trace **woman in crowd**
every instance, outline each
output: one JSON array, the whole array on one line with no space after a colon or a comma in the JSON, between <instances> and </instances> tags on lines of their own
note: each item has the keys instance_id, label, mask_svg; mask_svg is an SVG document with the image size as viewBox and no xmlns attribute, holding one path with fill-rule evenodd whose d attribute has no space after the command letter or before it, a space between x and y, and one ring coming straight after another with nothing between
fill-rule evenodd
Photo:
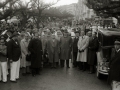
<instances>
[{"instance_id":1,"label":"woman in crowd","mask_svg":"<svg viewBox=\"0 0 120 90\"><path fill-rule=\"evenodd\" d=\"M29 74L30 72L29 68L30 64L30 62L28 61L26 61L26 55L28 55L29 54L28 49L28 45L30 40L29 37L28 33L26 33L25 32L24 37L21 41L20 43L21 47L22 59L21 58L23 69L23 75Z\"/></svg>"}]
</instances>

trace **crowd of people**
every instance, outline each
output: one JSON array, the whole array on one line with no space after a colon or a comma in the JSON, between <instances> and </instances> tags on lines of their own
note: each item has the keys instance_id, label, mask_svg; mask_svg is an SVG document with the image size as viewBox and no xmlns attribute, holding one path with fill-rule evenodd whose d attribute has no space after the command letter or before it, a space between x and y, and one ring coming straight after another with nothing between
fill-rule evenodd
<instances>
[{"instance_id":1,"label":"crowd of people","mask_svg":"<svg viewBox=\"0 0 120 90\"><path fill-rule=\"evenodd\" d=\"M33 28L29 27L26 28L20 32L21 31L15 30L18 28L14 28L14 31L12 31L7 28L4 28L7 30L2 31L0 37L0 81L4 82L5 84L7 81L7 75L10 75L10 81L12 82L16 82L18 81L20 72L22 73L23 76L28 74L32 74L32 76L35 76L40 74L42 68L46 67L47 66L51 68L55 68L57 69L59 67L64 68L62 67L70 68L70 60L72 60L72 66L77 68L77 66L80 70L85 71L88 69L90 74L94 73L95 71L95 67L97 59L96 53L99 45L97 37L97 33L90 30L86 32L84 30L80 30L73 28L71 28L75 34L74 38L68 31L65 27L63 31L61 28L58 28L53 30L46 28L40 32L34 25ZM64 35L62 36L56 36L55 32L59 31Z\"/></svg>"}]
</instances>

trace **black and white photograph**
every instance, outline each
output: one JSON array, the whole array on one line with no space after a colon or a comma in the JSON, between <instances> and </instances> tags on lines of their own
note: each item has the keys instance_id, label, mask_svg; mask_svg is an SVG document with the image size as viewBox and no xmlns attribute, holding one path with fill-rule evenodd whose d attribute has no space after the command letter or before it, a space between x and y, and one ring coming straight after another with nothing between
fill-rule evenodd
<instances>
[{"instance_id":1,"label":"black and white photograph","mask_svg":"<svg viewBox=\"0 0 120 90\"><path fill-rule=\"evenodd\" d=\"M120 90L120 0L0 0L0 90Z\"/></svg>"}]
</instances>

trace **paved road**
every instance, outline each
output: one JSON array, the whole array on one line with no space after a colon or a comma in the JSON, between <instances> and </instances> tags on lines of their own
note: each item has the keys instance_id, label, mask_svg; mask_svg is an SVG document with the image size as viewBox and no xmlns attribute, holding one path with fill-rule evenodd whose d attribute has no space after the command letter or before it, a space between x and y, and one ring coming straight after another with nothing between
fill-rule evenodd
<instances>
[{"instance_id":1,"label":"paved road","mask_svg":"<svg viewBox=\"0 0 120 90\"><path fill-rule=\"evenodd\" d=\"M9 80L8 83L4 84L5 83L0 83L0 90L110 90L110 86L108 84L107 86L107 81L106 79L100 80L97 79L95 75L96 74L88 74L88 71L84 72L80 71L76 68L72 68L68 69L64 68L52 69L45 68L42 72L42 74L38 76L34 77L30 76L32 75L24 76L21 75L21 79L16 83L11 83Z\"/></svg>"}]
</instances>

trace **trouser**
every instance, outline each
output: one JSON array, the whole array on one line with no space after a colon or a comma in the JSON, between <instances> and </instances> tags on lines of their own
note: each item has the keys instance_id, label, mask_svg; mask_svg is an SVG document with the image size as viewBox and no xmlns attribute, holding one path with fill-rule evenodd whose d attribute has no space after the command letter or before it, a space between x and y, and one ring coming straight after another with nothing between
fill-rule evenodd
<instances>
[{"instance_id":1,"label":"trouser","mask_svg":"<svg viewBox=\"0 0 120 90\"><path fill-rule=\"evenodd\" d=\"M51 65L51 67L56 67L57 62L52 62Z\"/></svg>"},{"instance_id":2,"label":"trouser","mask_svg":"<svg viewBox=\"0 0 120 90\"><path fill-rule=\"evenodd\" d=\"M84 72L85 71L87 67L87 63L85 62L80 62L80 70L81 68Z\"/></svg>"},{"instance_id":3,"label":"trouser","mask_svg":"<svg viewBox=\"0 0 120 90\"><path fill-rule=\"evenodd\" d=\"M8 81L7 80L7 62L0 62L0 82L2 80L4 82Z\"/></svg>"},{"instance_id":4,"label":"trouser","mask_svg":"<svg viewBox=\"0 0 120 90\"><path fill-rule=\"evenodd\" d=\"M79 69L83 69L81 67L81 62L79 61L77 61L77 65Z\"/></svg>"},{"instance_id":5,"label":"trouser","mask_svg":"<svg viewBox=\"0 0 120 90\"><path fill-rule=\"evenodd\" d=\"M65 60L60 60L60 63L61 67L64 67ZM69 67L69 60L66 60L66 66Z\"/></svg>"},{"instance_id":6,"label":"trouser","mask_svg":"<svg viewBox=\"0 0 120 90\"><path fill-rule=\"evenodd\" d=\"M94 65L90 65L90 72L92 72L93 74L94 70Z\"/></svg>"},{"instance_id":7,"label":"trouser","mask_svg":"<svg viewBox=\"0 0 120 90\"><path fill-rule=\"evenodd\" d=\"M16 81L16 79L19 79L19 75L20 65L20 60L16 61L13 61L11 64L10 79L12 81Z\"/></svg>"},{"instance_id":8,"label":"trouser","mask_svg":"<svg viewBox=\"0 0 120 90\"><path fill-rule=\"evenodd\" d=\"M73 63L74 67L77 67L77 61L76 63L77 56L77 52L73 52Z\"/></svg>"},{"instance_id":9,"label":"trouser","mask_svg":"<svg viewBox=\"0 0 120 90\"><path fill-rule=\"evenodd\" d=\"M35 75L40 74L40 68L32 68L32 75Z\"/></svg>"},{"instance_id":10,"label":"trouser","mask_svg":"<svg viewBox=\"0 0 120 90\"><path fill-rule=\"evenodd\" d=\"M27 66L23 68L23 73L29 73L30 72L30 68L31 67Z\"/></svg>"},{"instance_id":11,"label":"trouser","mask_svg":"<svg viewBox=\"0 0 120 90\"><path fill-rule=\"evenodd\" d=\"M113 90L120 90L120 82L117 81L113 81L111 85L112 89Z\"/></svg>"}]
</instances>

